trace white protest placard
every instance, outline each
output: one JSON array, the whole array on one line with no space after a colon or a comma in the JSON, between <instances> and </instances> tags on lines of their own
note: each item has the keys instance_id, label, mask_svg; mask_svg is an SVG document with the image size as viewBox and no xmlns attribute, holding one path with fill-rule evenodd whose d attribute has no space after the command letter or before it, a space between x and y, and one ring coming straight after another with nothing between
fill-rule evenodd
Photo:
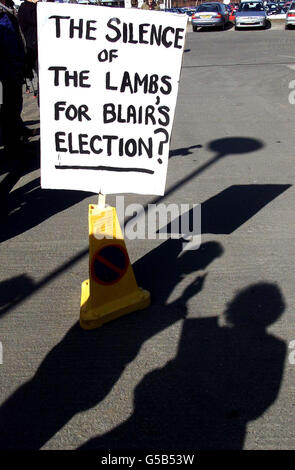
<instances>
[{"instance_id":1,"label":"white protest placard","mask_svg":"<svg viewBox=\"0 0 295 470\"><path fill-rule=\"evenodd\" d=\"M174 116L185 36L187 16L154 11L52 3L37 3L38 26L41 148L41 188L82 190L106 194L127 193L164 195L169 151L169 143Z\"/></svg>"}]
</instances>

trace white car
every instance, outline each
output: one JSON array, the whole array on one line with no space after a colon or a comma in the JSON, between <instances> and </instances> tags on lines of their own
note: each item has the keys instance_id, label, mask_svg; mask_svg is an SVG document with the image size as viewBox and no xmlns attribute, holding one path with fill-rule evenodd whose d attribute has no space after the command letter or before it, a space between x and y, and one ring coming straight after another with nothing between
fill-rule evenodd
<instances>
[{"instance_id":1,"label":"white car","mask_svg":"<svg viewBox=\"0 0 295 470\"><path fill-rule=\"evenodd\" d=\"M289 8L286 13L285 28L288 29L290 25L291 26L295 26L295 2L293 2L289 7Z\"/></svg>"},{"instance_id":2,"label":"white car","mask_svg":"<svg viewBox=\"0 0 295 470\"><path fill-rule=\"evenodd\" d=\"M235 15L235 30L243 27L261 27L266 28L267 20L267 15L263 3L260 1L243 1L240 5L238 10Z\"/></svg>"}]
</instances>

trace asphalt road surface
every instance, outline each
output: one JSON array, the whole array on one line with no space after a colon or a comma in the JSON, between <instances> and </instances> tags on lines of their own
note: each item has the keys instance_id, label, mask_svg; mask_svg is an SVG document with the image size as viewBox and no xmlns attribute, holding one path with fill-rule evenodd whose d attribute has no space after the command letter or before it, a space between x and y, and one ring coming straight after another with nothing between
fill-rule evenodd
<instances>
[{"instance_id":1,"label":"asphalt road surface","mask_svg":"<svg viewBox=\"0 0 295 470\"><path fill-rule=\"evenodd\" d=\"M92 332L82 331L78 325L81 282L88 277L88 204L96 202L96 196L81 192L40 190L38 162L20 178L2 169L2 179L13 188L8 197L9 216L1 223L0 268L0 340L2 345L0 422L2 427L0 447L56 449L97 448L154 449L293 449L295 436L294 399L295 368L290 342L295 339L294 299L295 219L295 160L294 139L295 105L289 102L295 79L295 31L272 28L265 31L206 31L187 34L172 140L165 198L125 195L125 205L138 202L144 206L156 200L169 204L202 204L202 244L199 250L183 251L183 240L125 240L139 285L150 290L153 304L147 310L128 315ZM25 96L24 119L33 128L39 128L37 103L31 94ZM38 136L31 142L31 153L38 147ZM106 202L116 204L115 196L109 196Z\"/></svg>"}]
</instances>

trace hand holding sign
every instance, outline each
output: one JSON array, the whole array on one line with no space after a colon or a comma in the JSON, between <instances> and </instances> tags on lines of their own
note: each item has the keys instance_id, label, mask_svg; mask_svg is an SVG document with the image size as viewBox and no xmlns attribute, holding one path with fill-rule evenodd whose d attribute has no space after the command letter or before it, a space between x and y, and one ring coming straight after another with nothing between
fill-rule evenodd
<instances>
[{"instance_id":1,"label":"hand holding sign","mask_svg":"<svg viewBox=\"0 0 295 470\"><path fill-rule=\"evenodd\" d=\"M41 138L41 182L43 188L72 189L108 193L164 194L169 150L169 144L175 109L187 19L186 15L177 15L161 12L115 9L105 7L62 4L39 3L38 8L38 20Z\"/></svg>"}]
</instances>

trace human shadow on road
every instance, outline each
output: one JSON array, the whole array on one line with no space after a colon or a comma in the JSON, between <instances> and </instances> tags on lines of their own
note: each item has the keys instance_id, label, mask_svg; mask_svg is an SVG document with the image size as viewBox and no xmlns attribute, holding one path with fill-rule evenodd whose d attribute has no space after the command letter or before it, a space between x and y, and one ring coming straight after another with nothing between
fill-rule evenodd
<instances>
[{"instance_id":1,"label":"human shadow on road","mask_svg":"<svg viewBox=\"0 0 295 470\"><path fill-rule=\"evenodd\" d=\"M232 233L254 216L261 210L284 192L292 186L288 184L251 184L249 185L234 185L227 188L220 193L202 203L202 233L227 234Z\"/></svg>"},{"instance_id":2,"label":"human shadow on road","mask_svg":"<svg viewBox=\"0 0 295 470\"><path fill-rule=\"evenodd\" d=\"M25 174L40 168L40 150L39 146L40 144L39 140L35 140L28 142L20 147L18 151L16 148L12 154L12 152L8 153L4 151L4 148L0 149L0 175L7 173L14 172L19 174L19 177Z\"/></svg>"},{"instance_id":3,"label":"human shadow on road","mask_svg":"<svg viewBox=\"0 0 295 470\"><path fill-rule=\"evenodd\" d=\"M147 310L130 315L105 325L99 329L91 331L83 331L76 323L59 343L44 359L33 378L18 389L0 408L0 419L2 430L0 437L0 449L14 448L37 449L41 447L77 413L95 406L108 395L128 364L135 358L144 342L156 334L183 318L187 312L186 302L202 290L206 274L204 272L211 262L222 255L223 250L220 244L212 241L202 244L199 250L182 252L182 240L168 240L134 264L134 270L137 277L138 284L152 291L152 306ZM193 280L176 301L167 304L167 300L183 277L191 273Z\"/></svg>"},{"instance_id":4,"label":"human shadow on road","mask_svg":"<svg viewBox=\"0 0 295 470\"><path fill-rule=\"evenodd\" d=\"M68 208L86 198L92 194L82 191L75 191L49 190L41 189L40 182L40 178L36 178L10 193L8 197L8 215L6 219L0 220L1 225L0 242L9 239L34 227L55 214Z\"/></svg>"},{"instance_id":5,"label":"human shadow on road","mask_svg":"<svg viewBox=\"0 0 295 470\"><path fill-rule=\"evenodd\" d=\"M245 439L247 424L262 415L275 401L279 391L282 378L286 346L282 340L267 332L266 328L280 317L284 309L284 300L277 285L263 282L251 285L240 291L228 306L224 316L231 325L219 326L218 317L188 319L184 321L177 357L161 368L147 374L135 390L134 401L134 411L130 418L113 430L84 444L80 449L163 449L167 450L184 449L194 450L207 449L242 449Z\"/></svg>"},{"instance_id":6,"label":"human shadow on road","mask_svg":"<svg viewBox=\"0 0 295 470\"><path fill-rule=\"evenodd\" d=\"M7 213L0 217L1 228L0 237L0 242L11 238L30 229L55 214L79 202L85 198L89 197L91 193L79 191L41 190L39 179L35 180L8 194L8 209ZM208 144L208 148L216 152L214 156L190 174L177 183L171 188L167 190L166 197L176 191L177 189L198 176L204 171L221 159L233 153L240 154L259 150L264 144L256 139L240 137L231 137L212 141ZM170 156L185 155L189 155L194 148L200 148L199 144L185 148L177 149L171 152ZM162 198L160 197L151 202L159 202Z\"/></svg>"},{"instance_id":7,"label":"human shadow on road","mask_svg":"<svg viewBox=\"0 0 295 470\"><path fill-rule=\"evenodd\" d=\"M13 188L21 177L40 168L40 143L38 139L23 146L21 155L15 154L3 159L4 152L0 149L0 175L4 175L0 180L0 197L1 201L0 208L0 242L7 240L26 231L39 224L48 218L59 212L64 210L73 205L90 196L91 193L79 191L43 190L40 185L40 178L37 178L12 191Z\"/></svg>"},{"instance_id":8,"label":"human shadow on road","mask_svg":"<svg viewBox=\"0 0 295 470\"><path fill-rule=\"evenodd\" d=\"M35 170L40 167L38 152L37 150L38 146L38 142L32 142L23 147L23 151L19 154L5 154L4 149L0 149L0 202L1 200L0 209L0 225L7 221L9 210L9 194L10 192L22 176Z\"/></svg>"},{"instance_id":9,"label":"human shadow on road","mask_svg":"<svg viewBox=\"0 0 295 470\"><path fill-rule=\"evenodd\" d=\"M195 210L194 208L169 223L166 227L162 227L158 232L163 232L168 234L175 233L172 227L182 227L182 220L187 220L187 227L192 226L196 232L191 235L198 235L202 230L202 233L223 234L231 234L276 198L280 196L285 191L292 186L288 184L252 184L250 185L233 185L227 188L216 195L210 198L201 204L201 227L198 226L194 227ZM184 236L189 234L182 233Z\"/></svg>"},{"instance_id":10,"label":"human shadow on road","mask_svg":"<svg viewBox=\"0 0 295 470\"><path fill-rule=\"evenodd\" d=\"M10 305L17 302L28 295L33 291L35 287L35 283L30 277L25 274L22 274L9 279L6 279L0 282L0 317L6 312Z\"/></svg>"},{"instance_id":11,"label":"human shadow on road","mask_svg":"<svg viewBox=\"0 0 295 470\"><path fill-rule=\"evenodd\" d=\"M10 172L4 183L0 185L0 194L2 202L2 214L0 213L0 223L1 227L0 238L0 242L4 241L22 233L32 228L57 213L68 208L73 205L92 195L92 193L81 191L59 190L49 190L41 189L39 177L14 191L10 192L21 176L39 167L39 162L37 166L30 166L30 162L26 165L17 165L16 169ZM191 154L191 149L203 147L200 144L185 148L177 149L169 153L171 157L179 155L185 156ZM38 155L38 150L35 148L35 154ZM36 142L29 145L36 146ZM4 167L3 171L7 171Z\"/></svg>"}]
</instances>

